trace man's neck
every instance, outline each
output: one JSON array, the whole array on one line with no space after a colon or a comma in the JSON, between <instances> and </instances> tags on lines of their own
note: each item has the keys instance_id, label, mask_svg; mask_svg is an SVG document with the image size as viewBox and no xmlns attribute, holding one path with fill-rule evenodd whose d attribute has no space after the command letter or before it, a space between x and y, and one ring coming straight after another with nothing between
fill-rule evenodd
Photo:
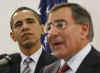
<instances>
[{"instance_id":1,"label":"man's neck","mask_svg":"<svg viewBox=\"0 0 100 73\"><path fill-rule=\"evenodd\" d=\"M31 56L33 54L41 48L41 44L37 44L31 48L27 49L20 47L22 52L27 56Z\"/></svg>"}]
</instances>

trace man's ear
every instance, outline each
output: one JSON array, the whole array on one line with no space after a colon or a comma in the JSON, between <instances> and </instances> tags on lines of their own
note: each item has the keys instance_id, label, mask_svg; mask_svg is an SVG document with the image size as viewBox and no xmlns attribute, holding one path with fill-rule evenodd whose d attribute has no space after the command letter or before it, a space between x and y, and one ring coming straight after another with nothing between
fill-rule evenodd
<instances>
[{"instance_id":1,"label":"man's ear","mask_svg":"<svg viewBox=\"0 0 100 73\"><path fill-rule=\"evenodd\" d=\"M89 30L89 24L83 24L81 28L82 28L82 32L81 33L83 37L84 39L84 37L88 38Z\"/></svg>"},{"instance_id":2,"label":"man's ear","mask_svg":"<svg viewBox=\"0 0 100 73\"><path fill-rule=\"evenodd\" d=\"M42 34L46 33L44 31L44 24L41 24L41 25Z\"/></svg>"},{"instance_id":3,"label":"man's ear","mask_svg":"<svg viewBox=\"0 0 100 73\"><path fill-rule=\"evenodd\" d=\"M16 42L16 38L14 32L10 32L10 36L12 40Z\"/></svg>"}]
</instances>

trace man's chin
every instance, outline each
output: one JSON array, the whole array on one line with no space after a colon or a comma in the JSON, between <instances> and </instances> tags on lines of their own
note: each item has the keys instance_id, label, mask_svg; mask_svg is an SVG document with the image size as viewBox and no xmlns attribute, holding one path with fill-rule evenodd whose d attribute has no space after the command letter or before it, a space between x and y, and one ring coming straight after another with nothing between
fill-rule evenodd
<instances>
[{"instance_id":1,"label":"man's chin","mask_svg":"<svg viewBox=\"0 0 100 73\"><path fill-rule=\"evenodd\" d=\"M27 49L31 49L33 47L33 43L32 42L28 42L28 43L23 44L23 48Z\"/></svg>"},{"instance_id":2,"label":"man's chin","mask_svg":"<svg viewBox=\"0 0 100 73\"><path fill-rule=\"evenodd\" d=\"M31 40L33 39L24 41L22 46L24 46L22 47L26 49L30 49L35 46L36 46L37 41L35 40Z\"/></svg>"}]
</instances>

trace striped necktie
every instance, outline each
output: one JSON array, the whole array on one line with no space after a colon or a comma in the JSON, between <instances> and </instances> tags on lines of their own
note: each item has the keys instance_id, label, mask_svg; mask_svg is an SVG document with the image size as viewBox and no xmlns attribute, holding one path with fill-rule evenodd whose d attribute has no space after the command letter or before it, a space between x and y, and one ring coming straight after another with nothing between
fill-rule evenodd
<instances>
[{"instance_id":1,"label":"striped necktie","mask_svg":"<svg viewBox=\"0 0 100 73\"><path fill-rule=\"evenodd\" d=\"M21 72L24 73L30 73L31 71L31 69L29 65L31 64L32 60L32 58L28 57L24 60L25 67L23 71Z\"/></svg>"}]
</instances>

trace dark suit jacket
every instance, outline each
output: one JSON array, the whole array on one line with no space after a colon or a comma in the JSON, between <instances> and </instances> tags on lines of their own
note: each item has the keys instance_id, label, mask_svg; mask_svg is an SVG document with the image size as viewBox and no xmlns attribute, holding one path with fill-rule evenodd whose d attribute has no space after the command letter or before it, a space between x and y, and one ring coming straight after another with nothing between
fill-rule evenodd
<instances>
[{"instance_id":1,"label":"dark suit jacket","mask_svg":"<svg viewBox=\"0 0 100 73\"><path fill-rule=\"evenodd\" d=\"M17 54L10 55L12 59L10 64L8 65L9 67L5 69L4 68L2 72L0 72L1 73L20 73L20 68L21 58L20 54L17 53ZM53 56L47 53L43 50L38 62L34 73L39 73L42 68L47 65L50 64L56 60L57 59ZM6 65L6 67L7 67L7 66ZM4 71L5 70L7 71Z\"/></svg>"},{"instance_id":2,"label":"dark suit jacket","mask_svg":"<svg viewBox=\"0 0 100 73\"><path fill-rule=\"evenodd\" d=\"M77 73L100 73L100 53L98 52L92 47L92 50L90 52L83 61L76 72ZM59 69L60 65L60 60L58 60L53 63L45 67L43 71L41 72L44 73L57 73Z\"/></svg>"}]
</instances>

